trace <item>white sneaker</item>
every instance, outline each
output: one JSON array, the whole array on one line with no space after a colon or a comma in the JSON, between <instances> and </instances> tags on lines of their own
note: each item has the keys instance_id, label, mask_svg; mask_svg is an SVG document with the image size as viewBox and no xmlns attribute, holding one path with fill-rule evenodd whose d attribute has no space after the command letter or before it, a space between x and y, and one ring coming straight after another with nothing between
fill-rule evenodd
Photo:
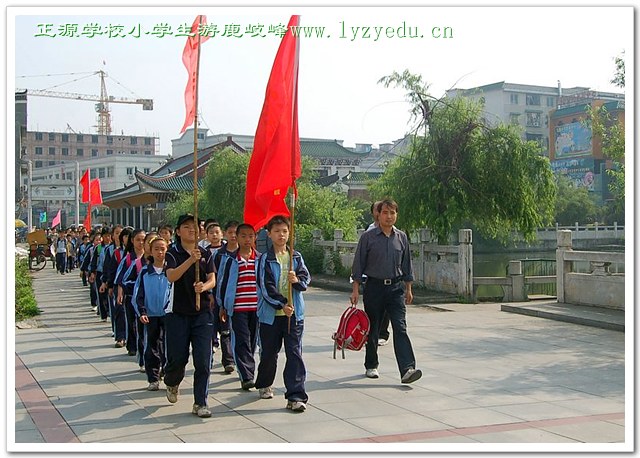
<instances>
[{"instance_id":1,"label":"white sneaker","mask_svg":"<svg viewBox=\"0 0 640 458\"><path fill-rule=\"evenodd\" d=\"M206 405L202 405L194 404L191 412L201 418L208 418L212 415L210 410Z\"/></svg>"},{"instance_id":2,"label":"white sneaker","mask_svg":"<svg viewBox=\"0 0 640 458\"><path fill-rule=\"evenodd\" d=\"M168 386L167 384L166 389L166 396L169 402L172 403L176 403L178 399L178 395L179 387L177 386Z\"/></svg>"},{"instance_id":3,"label":"white sneaker","mask_svg":"<svg viewBox=\"0 0 640 458\"><path fill-rule=\"evenodd\" d=\"M422 377L422 371L419 369L409 368L402 377L401 379L401 383L407 384L412 383L416 381Z\"/></svg>"},{"instance_id":4,"label":"white sneaker","mask_svg":"<svg viewBox=\"0 0 640 458\"><path fill-rule=\"evenodd\" d=\"M375 368L371 369L367 369L366 372L366 377L369 378L379 378L379 373L377 369Z\"/></svg>"},{"instance_id":5,"label":"white sneaker","mask_svg":"<svg viewBox=\"0 0 640 458\"><path fill-rule=\"evenodd\" d=\"M306 409L306 403L301 401L288 401L287 404L286 408L293 411L300 412L304 412Z\"/></svg>"},{"instance_id":6,"label":"white sneaker","mask_svg":"<svg viewBox=\"0 0 640 458\"><path fill-rule=\"evenodd\" d=\"M267 387L265 388L260 388L259 390L259 394L261 399L271 399L275 396L271 387Z\"/></svg>"},{"instance_id":7,"label":"white sneaker","mask_svg":"<svg viewBox=\"0 0 640 458\"><path fill-rule=\"evenodd\" d=\"M378 346L384 346L388 344L388 340L386 339L382 339L381 337L378 341Z\"/></svg>"},{"instance_id":8,"label":"white sneaker","mask_svg":"<svg viewBox=\"0 0 640 458\"><path fill-rule=\"evenodd\" d=\"M150 382L147 388L148 391L158 391L159 389L159 381L154 381L156 382Z\"/></svg>"}]
</instances>

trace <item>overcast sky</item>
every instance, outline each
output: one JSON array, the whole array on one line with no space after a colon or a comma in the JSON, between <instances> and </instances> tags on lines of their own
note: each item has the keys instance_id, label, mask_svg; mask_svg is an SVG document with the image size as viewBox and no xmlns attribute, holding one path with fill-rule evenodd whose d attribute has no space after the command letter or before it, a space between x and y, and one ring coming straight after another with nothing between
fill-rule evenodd
<instances>
[{"instance_id":1,"label":"overcast sky","mask_svg":"<svg viewBox=\"0 0 640 458\"><path fill-rule=\"evenodd\" d=\"M143 111L139 105L111 104L112 126L115 133L160 136L160 153L167 154L185 119L184 95L187 73L180 59L186 38L145 34L161 23L170 26L175 33L182 24L191 24L196 14L202 14L223 33L226 25L238 24L242 37L215 36L202 45L200 77L200 101L201 125L214 133L254 134L263 102L266 83L280 39L268 31L269 27L287 23L291 14L301 14L301 25L324 27L324 37L301 39L299 81L299 123L301 136L342 139L347 147L360 143L383 144L402 137L408 129L408 107L402 90L386 89L376 82L383 76L406 69L422 75L431 85L432 95L440 96L450 87L467 88L502 81L527 84L570 87L585 86L595 90L621 92L609 83L614 73L614 58L626 49L629 62L633 36L633 8L561 7L350 7L283 7L122 8L25 8L8 10L8 88L46 89L99 95L99 77L80 74L103 69L108 73L107 90L111 96L153 98L154 111ZM95 133L96 115L93 102L31 97L28 106L28 130L65 131L68 125L77 132ZM95 24L106 30L109 25L122 25L126 37L64 37L58 33L65 24L77 24L80 32L88 24ZM262 24L264 37L248 36L247 27ZM406 34L417 34L420 38L398 37L404 24ZM449 26L452 38L433 38L442 33ZM35 36L46 31L44 24L50 24L51 37ZM141 37L135 38L139 26ZM354 27L359 27L353 40Z\"/></svg>"}]
</instances>

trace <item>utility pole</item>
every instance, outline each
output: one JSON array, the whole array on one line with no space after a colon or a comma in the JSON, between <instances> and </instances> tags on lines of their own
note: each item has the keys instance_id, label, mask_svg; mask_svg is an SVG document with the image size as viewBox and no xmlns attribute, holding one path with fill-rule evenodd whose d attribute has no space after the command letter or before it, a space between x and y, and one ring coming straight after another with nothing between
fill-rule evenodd
<instances>
[{"instance_id":1,"label":"utility pole","mask_svg":"<svg viewBox=\"0 0 640 458\"><path fill-rule=\"evenodd\" d=\"M76 166L75 181L75 224L76 230L79 226L79 178L80 180L79 172L80 170L78 161L75 161Z\"/></svg>"},{"instance_id":2,"label":"utility pole","mask_svg":"<svg viewBox=\"0 0 640 458\"><path fill-rule=\"evenodd\" d=\"M27 207L28 215L27 219L28 231L29 233L32 229L33 225L32 216L32 162L30 159L28 162L28 185L27 196L28 200Z\"/></svg>"}]
</instances>

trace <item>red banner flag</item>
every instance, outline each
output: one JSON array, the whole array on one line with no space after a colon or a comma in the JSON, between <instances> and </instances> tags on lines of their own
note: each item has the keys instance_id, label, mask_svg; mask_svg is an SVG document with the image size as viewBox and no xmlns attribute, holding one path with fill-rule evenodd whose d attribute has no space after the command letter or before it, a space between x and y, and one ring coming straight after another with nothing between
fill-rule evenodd
<instances>
[{"instance_id":1,"label":"red banner flag","mask_svg":"<svg viewBox=\"0 0 640 458\"><path fill-rule=\"evenodd\" d=\"M89 199L90 206L99 205L103 203L102 199L100 182L99 178L90 181L90 201Z\"/></svg>"},{"instance_id":2,"label":"red banner flag","mask_svg":"<svg viewBox=\"0 0 640 458\"><path fill-rule=\"evenodd\" d=\"M244 221L259 229L272 217L279 214L289 216L290 212L285 202L286 195L290 187L295 188L295 181L301 174L300 146L298 128L297 95L299 39L290 32L292 26L299 26L299 15L293 15L290 20L284 37L277 52L266 89L265 99L255 135L254 146L247 174L244 214Z\"/></svg>"},{"instance_id":3,"label":"red banner flag","mask_svg":"<svg viewBox=\"0 0 640 458\"><path fill-rule=\"evenodd\" d=\"M85 220L83 222L83 227L87 229L89 232L91 229L91 214L90 216L91 211L91 207L89 207L87 213Z\"/></svg>"},{"instance_id":4,"label":"red banner flag","mask_svg":"<svg viewBox=\"0 0 640 458\"><path fill-rule=\"evenodd\" d=\"M89 191L90 183L90 173L89 169L87 169L80 180L79 179L79 183L82 187L82 191L81 202L85 203L89 202L90 194L90 189Z\"/></svg>"},{"instance_id":5,"label":"red banner flag","mask_svg":"<svg viewBox=\"0 0 640 458\"><path fill-rule=\"evenodd\" d=\"M185 91L185 98L186 116L185 121L180 133L183 133L194 121L195 115L197 76L198 56L200 44L208 40L209 36L206 35L202 36L199 33L200 26L206 24L206 16L202 15L198 15L194 21L191 28L191 34L194 36L189 36L186 43L183 51L182 60L187 70L189 77Z\"/></svg>"},{"instance_id":6,"label":"red banner flag","mask_svg":"<svg viewBox=\"0 0 640 458\"><path fill-rule=\"evenodd\" d=\"M51 225L52 230L54 228L61 223L61 210L59 210L56 215L52 221L52 227Z\"/></svg>"}]
</instances>

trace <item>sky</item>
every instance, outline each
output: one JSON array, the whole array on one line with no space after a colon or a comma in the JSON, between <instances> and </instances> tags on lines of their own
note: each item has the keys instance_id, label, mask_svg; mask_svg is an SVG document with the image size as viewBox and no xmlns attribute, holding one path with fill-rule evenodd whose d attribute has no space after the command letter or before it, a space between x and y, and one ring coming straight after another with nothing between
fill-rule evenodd
<instances>
[{"instance_id":1,"label":"sky","mask_svg":"<svg viewBox=\"0 0 640 458\"><path fill-rule=\"evenodd\" d=\"M185 117L184 96L187 74L181 59L186 37L149 35L155 26L168 25L174 33L200 13L206 15L208 24L215 25L221 33L202 44L199 95L200 127L215 133L254 134L263 103L266 84L280 40L268 27L287 23L291 14L300 14L302 26L324 27L323 38L301 38L300 50L299 89L299 127L301 136L344 140L344 145L389 143L404 136L409 129L409 105L401 89L385 88L377 81L384 76L409 69L430 84L431 95L441 97L449 87L467 88L503 81L513 83L567 87L582 86L601 91L622 92L610 83L614 72L614 58L626 50L627 61L633 57L633 9L583 6L553 7L466 6L462 7L392 7L374 6L340 7L255 6L251 7L171 7L101 8L66 7L10 8L7 13L7 72L8 94L15 88L42 89L99 95L99 76L83 74L103 70L110 76L106 79L108 93L117 97L154 99L154 111L143 111L140 105L111 104L113 133L160 136L160 154L170 154L171 140L177 138ZM28 130L48 131L95 132L96 116L93 102L30 96L28 107ZM90 36L68 37L57 33L68 24L77 24L79 32L92 23L105 30L111 25L122 25L125 37ZM242 37L221 37L226 26L237 25ZM262 24L264 37L250 35L246 29ZM450 37L433 37L444 33L447 26Z\"/></svg>"}]
</instances>

